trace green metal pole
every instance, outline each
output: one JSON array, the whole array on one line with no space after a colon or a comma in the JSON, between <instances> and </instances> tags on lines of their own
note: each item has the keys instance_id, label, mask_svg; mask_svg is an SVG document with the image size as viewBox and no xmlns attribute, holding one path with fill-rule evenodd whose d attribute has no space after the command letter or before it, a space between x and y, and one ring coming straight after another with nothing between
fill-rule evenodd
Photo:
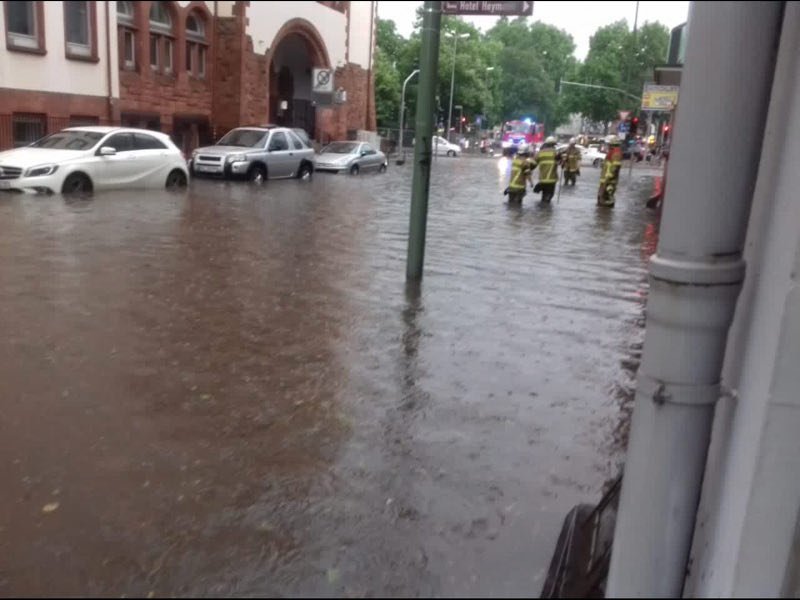
<instances>
[{"instance_id":1,"label":"green metal pole","mask_svg":"<svg viewBox=\"0 0 800 600\"><path fill-rule=\"evenodd\" d=\"M432 159L432 140L434 129L435 95L438 67L441 15L441 1L425 1L423 10L422 41L420 60L420 73L416 114L416 142L414 146L414 163L407 262L407 281L418 281L422 279L423 270L429 190Z\"/></svg>"}]
</instances>

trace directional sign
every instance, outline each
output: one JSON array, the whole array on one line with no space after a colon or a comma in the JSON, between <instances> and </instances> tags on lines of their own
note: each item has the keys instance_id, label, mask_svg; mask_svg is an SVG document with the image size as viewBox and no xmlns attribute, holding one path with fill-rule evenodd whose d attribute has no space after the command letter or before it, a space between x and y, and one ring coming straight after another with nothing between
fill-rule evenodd
<instances>
[{"instance_id":1,"label":"directional sign","mask_svg":"<svg viewBox=\"0 0 800 600\"><path fill-rule=\"evenodd\" d=\"M442 2L442 13L446 14L465 15L506 16L530 16L533 12L533 1L513 1L509 0L491 1L474 0L460 1L448 1L446 0Z\"/></svg>"}]
</instances>

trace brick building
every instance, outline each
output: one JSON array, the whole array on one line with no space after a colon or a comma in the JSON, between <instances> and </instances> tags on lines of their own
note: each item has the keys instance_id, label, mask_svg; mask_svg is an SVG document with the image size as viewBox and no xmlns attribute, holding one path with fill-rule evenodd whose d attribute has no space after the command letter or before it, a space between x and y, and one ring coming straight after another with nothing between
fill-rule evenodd
<instances>
[{"instance_id":1,"label":"brick building","mask_svg":"<svg viewBox=\"0 0 800 600\"><path fill-rule=\"evenodd\" d=\"M317 140L352 137L357 130L375 130L374 88L372 71L376 18L375 2L128 1L72 1L58 2L3 2L0 21L7 43L0 46L0 149L23 145L63 127L76 124L111 123L150 128L170 133L184 152L218 137L233 126L272 122L305 128ZM335 86L347 100L337 103L311 93L312 68L333 70Z\"/></svg>"}]
</instances>

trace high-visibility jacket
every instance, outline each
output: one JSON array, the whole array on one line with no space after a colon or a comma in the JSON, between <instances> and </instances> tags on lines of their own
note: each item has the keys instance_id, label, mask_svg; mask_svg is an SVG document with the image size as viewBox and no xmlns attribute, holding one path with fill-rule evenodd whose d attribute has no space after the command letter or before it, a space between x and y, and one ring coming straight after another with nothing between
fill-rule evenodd
<instances>
[{"instance_id":1,"label":"high-visibility jacket","mask_svg":"<svg viewBox=\"0 0 800 600\"><path fill-rule=\"evenodd\" d=\"M581 155L580 150L574 147L567 149L564 156L564 165L566 170L570 172L575 172L579 170Z\"/></svg>"},{"instance_id":2,"label":"high-visibility jacket","mask_svg":"<svg viewBox=\"0 0 800 600\"><path fill-rule=\"evenodd\" d=\"M544 146L538 153L533 162L534 168L539 166L539 181L546 184L551 183L556 183L558 180L557 165L557 158L554 146Z\"/></svg>"},{"instance_id":3,"label":"high-visibility jacket","mask_svg":"<svg viewBox=\"0 0 800 600\"><path fill-rule=\"evenodd\" d=\"M603 163L603 167L600 180L602 184L607 181L615 180L618 178L622 163L622 148L619 146L611 146L608 151L605 159Z\"/></svg>"},{"instance_id":4,"label":"high-visibility jacket","mask_svg":"<svg viewBox=\"0 0 800 600\"><path fill-rule=\"evenodd\" d=\"M511 177L509 185L509 190L521 191L526 189L526 182L533 167L527 158L517 156L512 160L511 171Z\"/></svg>"}]
</instances>

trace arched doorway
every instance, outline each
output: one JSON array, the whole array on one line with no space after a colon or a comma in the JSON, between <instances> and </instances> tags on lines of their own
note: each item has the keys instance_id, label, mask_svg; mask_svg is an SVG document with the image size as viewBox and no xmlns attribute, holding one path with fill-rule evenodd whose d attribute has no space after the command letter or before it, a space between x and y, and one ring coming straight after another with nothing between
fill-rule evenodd
<instances>
[{"instance_id":1,"label":"arched doorway","mask_svg":"<svg viewBox=\"0 0 800 600\"><path fill-rule=\"evenodd\" d=\"M301 19L295 19L285 24L278 33L269 54L269 118L271 123L305 129L311 137L315 137L316 123L316 107L312 93L312 69L316 67L330 67L327 51L320 35L310 23Z\"/></svg>"}]
</instances>

